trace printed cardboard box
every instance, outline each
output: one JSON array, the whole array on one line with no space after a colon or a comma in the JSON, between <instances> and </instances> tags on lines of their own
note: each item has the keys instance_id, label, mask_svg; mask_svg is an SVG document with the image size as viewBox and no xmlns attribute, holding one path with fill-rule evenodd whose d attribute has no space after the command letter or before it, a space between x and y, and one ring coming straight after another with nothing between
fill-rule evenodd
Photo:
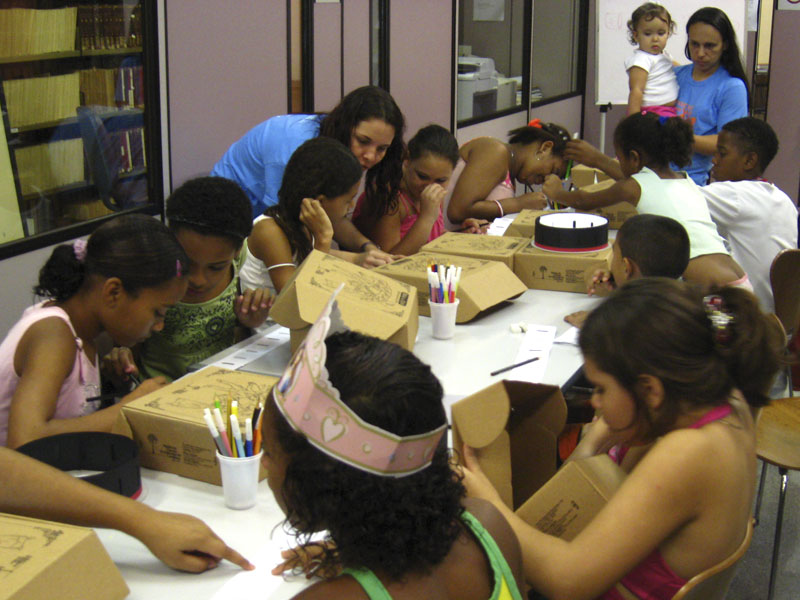
<instances>
[{"instance_id":1,"label":"printed cardboard box","mask_svg":"<svg viewBox=\"0 0 800 600\"><path fill-rule=\"evenodd\" d=\"M596 269L610 269L612 250L611 244L603 250L587 252L557 252L545 250L530 245L516 254L515 273L530 289L538 289L586 293L587 289L587 283Z\"/></svg>"},{"instance_id":2,"label":"printed cardboard box","mask_svg":"<svg viewBox=\"0 0 800 600\"><path fill-rule=\"evenodd\" d=\"M523 209L505 231L504 236L519 237L529 238L529 240L534 238L536 219L542 215L559 211L545 210L541 210Z\"/></svg>"},{"instance_id":3,"label":"printed cardboard box","mask_svg":"<svg viewBox=\"0 0 800 600\"><path fill-rule=\"evenodd\" d=\"M531 239L519 237L480 235L454 232L448 232L421 247L421 251L440 254L446 254L498 261L504 263L510 269L514 270L514 255L529 243Z\"/></svg>"},{"instance_id":4,"label":"printed cardboard box","mask_svg":"<svg viewBox=\"0 0 800 600\"><path fill-rule=\"evenodd\" d=\"M0 600L23 600L53 598L61 600L119 600L128 596L129 589L95 532L91 529L47 521L4 514L0 515Z\"/></svg>"},{"instance_id":5,"label":"printed cardboard box","mask_svg":"<svg viewBox=\"0 0 800 600\"><path fill-rule=\"evenodd\" d=\"M637 213L636 207L626 202L620 202L590 211L591 212L606 217L609 221L609 229L619 229L626 220ZM601 182L580 188L584 191L589 192L594 192L609 188L616 182L614 180L608 179Z\"/></svg>"},{"instance_id":6,"label":"printed cardboard box","mask_svg":"<svg viewBox=\"0 0 800 600\"><path fill-rule=\"evenodd\" d=\"M484 310L523 293L527 288L505 264L487 259L476 259L458 256L421 252L377 268L375 271L413 286L417 289L419 315L430 316L427 268L430 264L450 264L463 268L457 292L459 303L456 319L456 323L464 323L474 318Z\"/></svg>"},{"instance_id":7,"label":"printed cardboard box","mask_svg":"<svg viewBox=\"0 0 800 600\"><path fill-rule=\"evenodd\" d=\"M264 402L269 391L279 378L242 371L235 371L214 367L207 367L183 377L164 387L124 405L113 428L113 432L130 437L138 443L140 463L144 467L176 474L221 486L220 472L216 457L216 447L203 417L203 408L213 408L215 400L221 401L223 416L230 400L237 400L239 407L240 423L244 425L244 419L252 415L259 402ZM267 475L262 466L260 479Z\"/></svg>"},{"instance_id":8,"label":"printed cardboard box","mask_svg":"<svg viewBox=\"0 0 800 600\"><path fill-rule=\"evenodd\" d=\"M581 188L611 179L610 177L601 170L583 165L574 164L570 171L570 180L577 188Z\"/></svg>"},{"instance_id":9,"label":"printed cardboard box","mask_svg":"<svg viewBox=\"0 0 800 600\"><path fill-rule=\"evenodd\" d=\"M570 541L591 521L622 483L627 474L606 455L599 455L594 457L572 461L563 466L559 471L516 511L523 520L545 533Z\"/></svg>"},{"instance_id":10,"label":"printed cardboard box","mask_svg":"<svg viewBox=\"0 0 800 600\"><path fill-rule=\"evenodd\" d=\"M341 283L346 284L336 298L344 323L351 329L395 343L409 350L413 350L418 328L418 305L416 288L408 284L389 278L373 269L369 270L319 251L312 251L295 272L276 299L269 316L280 324L289 328L292 352L296 349L328 300Z\"/></svg>"},{"instance_id":11,"label":"printed cardboard box","mask_svg":"<svg viewBox=\"0 0 800 600\"><path fill-rule=\"evenodd\" d=\"M480 465L507 505L516 510L557 472L557 438L566 423L567 409L560 387L513 381L501 381L455 403L452 407L453 445L460 452L464 443L478 450Z\"/></svg>"}]
</instances>

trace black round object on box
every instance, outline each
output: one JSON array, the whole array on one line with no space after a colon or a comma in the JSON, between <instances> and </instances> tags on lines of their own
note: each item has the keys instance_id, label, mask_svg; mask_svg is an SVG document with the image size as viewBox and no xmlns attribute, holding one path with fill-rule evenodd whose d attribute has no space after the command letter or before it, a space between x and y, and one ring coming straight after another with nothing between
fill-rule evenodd
<instances>
[{"instance_id":1,"label":"black round object on box","mask_svg":"<svg viewBox=\"0 0 800 600\"><path fill-rule=\"evenodd\" d=\"M45 437L26 443L16 449L20 452L63 471L78 470L102 471L101 473L79 478L105 489L129 497L137 497L141 491L141 484L138 447L134 441L124 436L101 432L74 432Z\"/></svg>"},{"instance_id":2,"label":"black round object on box","mask_svg":"<svg viewBox=\"0 0 800 600\"><path fill-rule=\"evenodd\" d=\"M608 219L603 216L580 213L554 213L538 216L535 223L535 231L533 245L542 249L561 252L583 252L600 250L608 247Z\"/></svg>"}]
</instances>

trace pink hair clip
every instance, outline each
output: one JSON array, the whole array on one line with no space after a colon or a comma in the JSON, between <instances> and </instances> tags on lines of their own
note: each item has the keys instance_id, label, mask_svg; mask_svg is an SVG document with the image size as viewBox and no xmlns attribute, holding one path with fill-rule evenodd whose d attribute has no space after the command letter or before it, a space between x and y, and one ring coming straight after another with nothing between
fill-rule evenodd
<instances>
[{"instance_id":1,"label":"pink hair clip","mask_svg":"<svg viewBox=\"0 0 800 600\"><path fill-rule=\"evenodd\" d=\"M179 259L176 259L176 275L178 278L182 277L182 268L181 263Z\"/></svg>"},{"instance_id":2,"label":"pink hair clip","mask_svg":"<svg viewBox=\"0 0 800 600\"><path fill-rule=\"evenodd\" d=\"M535 118L530 121L529 121L528 125L529 127L542 128L542 124L540 119L539 118Z\"/></svg>"},{"instance_id":3,"label":"pink hair clip","mask_svg":"<svg viewBox=\"0 0 800 600\"><path fill-rule=\"evenodd\" d=\"M732 335L731 324L735 321L734 316L729 313L725 306L723 298L718 295L708 295L703 298L704 305L707 316L711 324L715 343L720 345L724 345L731 341Z\"/></svg>"},{"instance_id":4,"label":"pink hair clip","mask_svg":"<svg viewBox=\"0 0 800 600\"><path fill-rule=\"evenodd\" d=\"M73 252L75 257L79 262L84 263L87 253L87 248L88 244L87 240L83 239L77 239L73 244Z\"/></svg>"}]
</instances>

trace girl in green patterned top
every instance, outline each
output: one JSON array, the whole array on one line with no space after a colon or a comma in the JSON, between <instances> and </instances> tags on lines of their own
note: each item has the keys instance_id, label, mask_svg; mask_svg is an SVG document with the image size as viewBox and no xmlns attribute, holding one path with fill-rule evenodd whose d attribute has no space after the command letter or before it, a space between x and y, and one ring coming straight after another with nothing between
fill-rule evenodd
<instances>
[{"instance_id":1,"label":"girl in green patterned top","mask_svg":"<svg viewBox=\"0 0 800 600\"><path fill-rule=\"evenodd\" d=\"M189 256L188 289L182 300L167 311L163 330L154 335L132 351L126 348L116 348L109 358L119 374L126 375L141 373L148 377L162 375L172 380L184 375L190 366L228 347L246 335L247 330L260 326L266 319L274 298L271 293L263 288L240 291L239 270L244 260L244 243L252 228L251 207L248 198L236 183L221 177L198 177L184 183L172 193L167 202L168 224Z\"/></svg>"}]
</instances>

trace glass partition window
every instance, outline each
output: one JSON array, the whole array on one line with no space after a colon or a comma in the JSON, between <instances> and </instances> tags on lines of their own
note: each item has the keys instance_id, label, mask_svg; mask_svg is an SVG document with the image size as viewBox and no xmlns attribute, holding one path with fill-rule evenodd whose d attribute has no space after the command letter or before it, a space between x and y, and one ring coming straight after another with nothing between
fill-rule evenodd
<instances>
[{"instance_id":1,"label":"glass partition window","mask_svg":"<svg viewBox=\"0 0 800 600\"><path fill-rule=\"evenodd\" d=\"M0 0L0 79L0 106L3 118L0 137L0 246L18 240L50 233L128 209L156 208L148 193L149 152L146 138L153 134L146 125L146 86L153 74L145 73L143 58L146 30L143 26L142 2L135 0L97 2L46 0L36 1Z\"/></svg>"},{"instance_id":2,"label":"glass partition window","mask_svg":"<svg viewBox=\"0 0 800 600\"><path fill-rule=\"evenodd\" d=\"M580 93L582 88L581 73L583 57L580 34L588 9L587 0L458 0L458 48L456 94L456 114L460 126L521 110L527 110L531 104L557 99L566 95Z\"/></svg>"}]
</instances>

